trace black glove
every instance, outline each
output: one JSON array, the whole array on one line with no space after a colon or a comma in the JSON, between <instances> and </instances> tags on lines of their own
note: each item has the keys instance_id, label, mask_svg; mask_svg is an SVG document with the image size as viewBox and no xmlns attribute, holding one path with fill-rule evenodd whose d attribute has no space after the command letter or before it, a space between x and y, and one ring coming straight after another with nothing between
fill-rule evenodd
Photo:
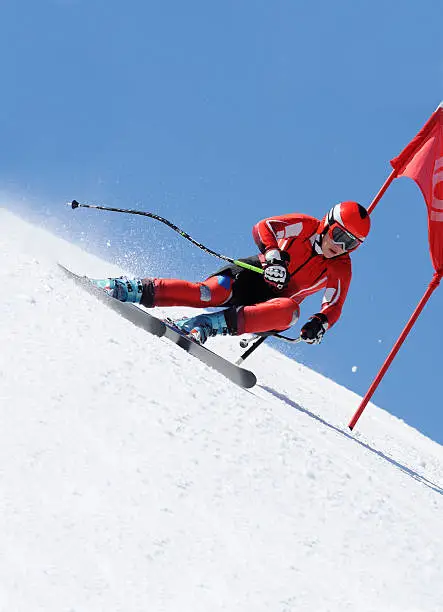
<instances>
[{"instance_id":1,"label":"black glove","mask_svg":"<svg viewBox=\"0 0 443 612\"><path fill-rule=\"evenodd\" d=\"M319 313L312 316L309 320L302 328L300 334L301 339L305 342L311 344L319 344L322 340L324 334L328 328L328 324L326 316L321 313Z\"/></svg>"},{"instance_id":2,"label":"black glove","mask_svg":"<svg viewBox=\"0 0 443 612\"><path fill-rule=\"evenodd\" d=\"M267 283L277 290L281 290L289 283L289 275L287 267L289 262L289 255L285 252L278 249L270 249L265 253L264 278L265 282Z\"/></svg>"}]
</instances>

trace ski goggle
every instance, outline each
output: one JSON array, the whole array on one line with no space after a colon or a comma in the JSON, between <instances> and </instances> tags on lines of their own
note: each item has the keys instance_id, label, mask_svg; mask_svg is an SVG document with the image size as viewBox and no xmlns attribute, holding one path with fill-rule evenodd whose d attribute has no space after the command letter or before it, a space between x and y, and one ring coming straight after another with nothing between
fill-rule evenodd
<instances>
[{"instance_id":1,"label":"ski goggle","mask_svg":"<svg viewBox=\"0 0 443 612\"><path fill-rule=\"evenodd\" d=\"M361 244L361 241L343 228L343 227L337 224L335 224L330 227L328 234L334 243L341 246L345 251L349 251L354 249Z\"/></svg>"}]
</instances>

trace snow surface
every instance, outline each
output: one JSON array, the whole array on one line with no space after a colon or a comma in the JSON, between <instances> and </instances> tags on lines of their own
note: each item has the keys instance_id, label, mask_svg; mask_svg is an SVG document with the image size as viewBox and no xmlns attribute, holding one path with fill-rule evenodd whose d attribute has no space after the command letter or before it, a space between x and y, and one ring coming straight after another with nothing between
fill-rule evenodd
<instances>
[{"instance_id":1,"label":"snow surface","mask_svg":"<svg viewBox=\"0 0 443 612\"><path fill-rule=\"evenodd\" d=\"M204 612L443 611L443 506L442 447L370 403L353 435L345 427L360 399L353 393L264 345L248 361L260 382L251 392L238 388L167 341L142 332L66 279L56 266L58 259L80 273L102 277L122 272L114 267L0 209L1 238L0 355L0 611L5 612ZM234 359L241 351L236 338L212 339L212 346Z\"/></svg>"}]
</instances>

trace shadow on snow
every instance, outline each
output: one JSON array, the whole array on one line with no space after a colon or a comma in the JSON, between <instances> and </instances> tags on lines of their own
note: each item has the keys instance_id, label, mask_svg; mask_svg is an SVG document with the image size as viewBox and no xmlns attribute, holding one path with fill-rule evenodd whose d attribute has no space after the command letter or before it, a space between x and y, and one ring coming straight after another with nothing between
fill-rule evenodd
<instances>
[{"instance_id":1,"label":"shadow on snow","mask_svg":"<svg viewBox=\"0 0 443 612\"><path fill-rule=\"evenodd\" d=\"M358 439L353 435L328 422L317 415L304 408L283 394L265 385L258 385L265 391L295 409L307 415L332 430L380 457L410 477L424 485L440 495L443 495L443 489L438 485L406 466L400 463L391 457L380 451L372 447L368 444Z\"/></svg>"}]
</instances>

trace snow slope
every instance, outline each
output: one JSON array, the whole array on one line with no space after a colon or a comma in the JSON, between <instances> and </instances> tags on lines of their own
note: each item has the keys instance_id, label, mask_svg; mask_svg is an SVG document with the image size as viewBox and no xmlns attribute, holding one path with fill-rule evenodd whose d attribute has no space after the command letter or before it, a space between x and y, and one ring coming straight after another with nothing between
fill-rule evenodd
<instances>
[{"instance_id":1,"label":"snow slope","mask_svg":"<svg viewBox=\"0 0 443 612\"><path fill-rule=\"evenodd\" d=\"M0 612L320 612L443 611L443 448L371 404L359 422L359 430L351 435L345 426L360 401L355 394L265 346L250 358L249 365L258 375L259 385L250 392L236 387L164 339L145 334L68 281L56 267L58 259L80 273L104 277L121 271L1 209L0 382ZM213 339L211 345L230 357L239 354L238 339Z\"/></svg>"}]
</instances>

